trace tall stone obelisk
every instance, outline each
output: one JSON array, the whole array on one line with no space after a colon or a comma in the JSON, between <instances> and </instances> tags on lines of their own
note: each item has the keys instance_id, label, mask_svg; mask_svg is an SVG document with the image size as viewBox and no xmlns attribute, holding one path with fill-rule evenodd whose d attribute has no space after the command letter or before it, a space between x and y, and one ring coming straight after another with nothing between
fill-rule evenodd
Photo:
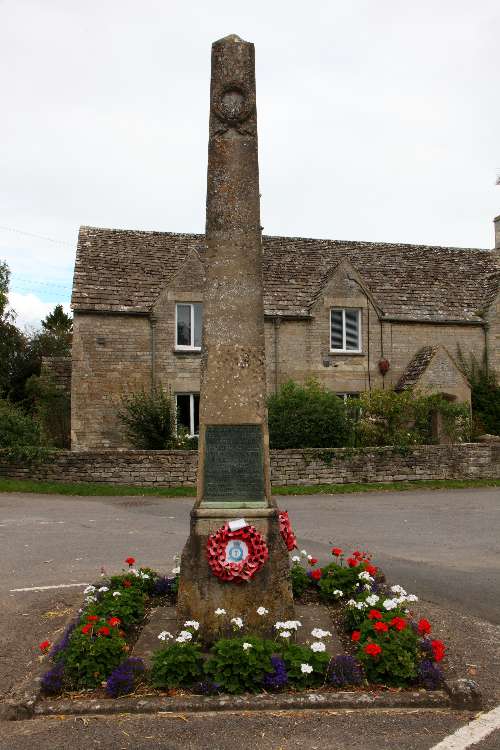
<instances>
[{"instance_id":1,"label":"tall stone obelisk","mask_svg":"<svg viewBox=\"0 0 500 750\"><path fill-rule=\"evenodd\" d=\"M204 300L201 374L198 497L191 514L191 533L182 556L178 614L201 621L207 633L219 626L213 610L221 607L237 616L243 616L250 627L262 626L262 619L254 612L259 605L266 607L274 619L288 619L293 613L288 554L280 534L278 511L271 497L267 419L263 295L254 45L232 35L213 43L212 50L206 219L206 281ZM226 524L241 518L260 533L266 544L269 556L260 570L247 581L238 583L221 579L212 573L207 560L207 538ZM247 550L247 543L239 543L235 555Z\"/></svg>"}]
</instances>

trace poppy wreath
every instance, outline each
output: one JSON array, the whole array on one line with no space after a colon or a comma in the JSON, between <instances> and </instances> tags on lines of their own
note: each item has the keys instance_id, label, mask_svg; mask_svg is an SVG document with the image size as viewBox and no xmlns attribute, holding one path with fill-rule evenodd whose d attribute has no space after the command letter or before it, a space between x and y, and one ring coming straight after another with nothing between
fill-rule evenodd
<instances>
[{"instance_id":1,"label":"poppy wreath","mask_svg":"<svg viewBox=\"0 0 500 750\"><path fill-rule=\"evenodd\" d=\"M206 550L209 565L214 575L223 581L241 583L250 580L262 567L269 557L267 545L262 535L252 526L247 526L241 529L231 531L227 523L208 537ZM248 550L247 556L239 562L234 562L227 560L226 547L231 540L238 540L244 543Z\"/></svg>"},{"instance_id":2,"label":"poppy wreath","mask_svg":"<svg viewBox=\"0 0 500 750\"><path fill-rule=\"evenodd\" d=\"M279 511L279 517L280 529L281 535L287 547L288 551L291 551L297 547L297 540L292 528L288 512L286 511Z\"/></svg>"}]
</instances>

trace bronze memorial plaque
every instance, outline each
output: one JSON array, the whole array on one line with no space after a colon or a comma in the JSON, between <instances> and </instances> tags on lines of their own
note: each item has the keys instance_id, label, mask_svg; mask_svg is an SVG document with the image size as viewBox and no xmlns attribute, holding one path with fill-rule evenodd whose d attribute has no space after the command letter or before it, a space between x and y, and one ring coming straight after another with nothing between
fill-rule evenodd
<instances>
[{"instance_id":1,"label":"bronze memorial plaque","mask_svg":"<svg viewBox=\"0 0 500 750\"><path fill-rule=\"evenodd\" d=\"M220 501L228 502L236 500L241 501L264 501L263 448L263 435L261 426L257 424L242 424L240 425L207 425L205 437L206 451L204 469L204 500L209 502Z\"/></svg>"}]
</instances>

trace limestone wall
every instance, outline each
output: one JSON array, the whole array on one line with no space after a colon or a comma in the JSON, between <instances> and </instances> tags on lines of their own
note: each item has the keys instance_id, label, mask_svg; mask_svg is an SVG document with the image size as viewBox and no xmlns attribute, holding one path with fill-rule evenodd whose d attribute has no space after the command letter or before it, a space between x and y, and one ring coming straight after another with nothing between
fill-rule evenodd
<instances>
[{"instance_id":1,"label":"limestone wall","mask_svg":"<svg viewBox=\"0 0 500 750\"><path fill-rule=\"evenodd\" d=\"M463 479L500 478L500 443L492 443L426 446L415 446L405 454L391 448L341 449L271 450L271 477L273 485L309 485L329 483L372 482L425 479ZM93 450L82 452L58 451L45 463L33 466L6 462L0 454L0 476L13 478L68 482L90 482L147 486L193 486L196 482L198 452L165 451Z\"/></svg>"}]
</instances>

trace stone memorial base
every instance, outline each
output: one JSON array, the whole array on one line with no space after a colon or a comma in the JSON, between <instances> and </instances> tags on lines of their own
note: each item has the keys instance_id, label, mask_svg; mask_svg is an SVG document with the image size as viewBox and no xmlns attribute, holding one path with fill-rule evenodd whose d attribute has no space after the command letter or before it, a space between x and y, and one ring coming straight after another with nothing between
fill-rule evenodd
<instances>
[{"instance_id":1,"label":"stone memorial base","mask_svg":"<svg viewBox=\"0 0 500 750\"><path fill-rule=\"evenodd\" d=\"M294 619L294 608L290 574L289 554L280 532L278 509L273 507L261 508L204 508L199 506L192 509L190 535L182 553L177 610L179 621L194 620L200 622L200 631L207 642L221 636L221 617L215 615L215 609L224 608L228 617L241 617L245 624L245 631L263 635L270 635L270 625L277 621ZM231 520L242 517L265 538L270 556L260 570L247 582L222 581L212 572L207 559L207 541L209 536ZM262 617L256 611L261 605L269 611L269 615Z\"/></svg>"}]
</instances>

